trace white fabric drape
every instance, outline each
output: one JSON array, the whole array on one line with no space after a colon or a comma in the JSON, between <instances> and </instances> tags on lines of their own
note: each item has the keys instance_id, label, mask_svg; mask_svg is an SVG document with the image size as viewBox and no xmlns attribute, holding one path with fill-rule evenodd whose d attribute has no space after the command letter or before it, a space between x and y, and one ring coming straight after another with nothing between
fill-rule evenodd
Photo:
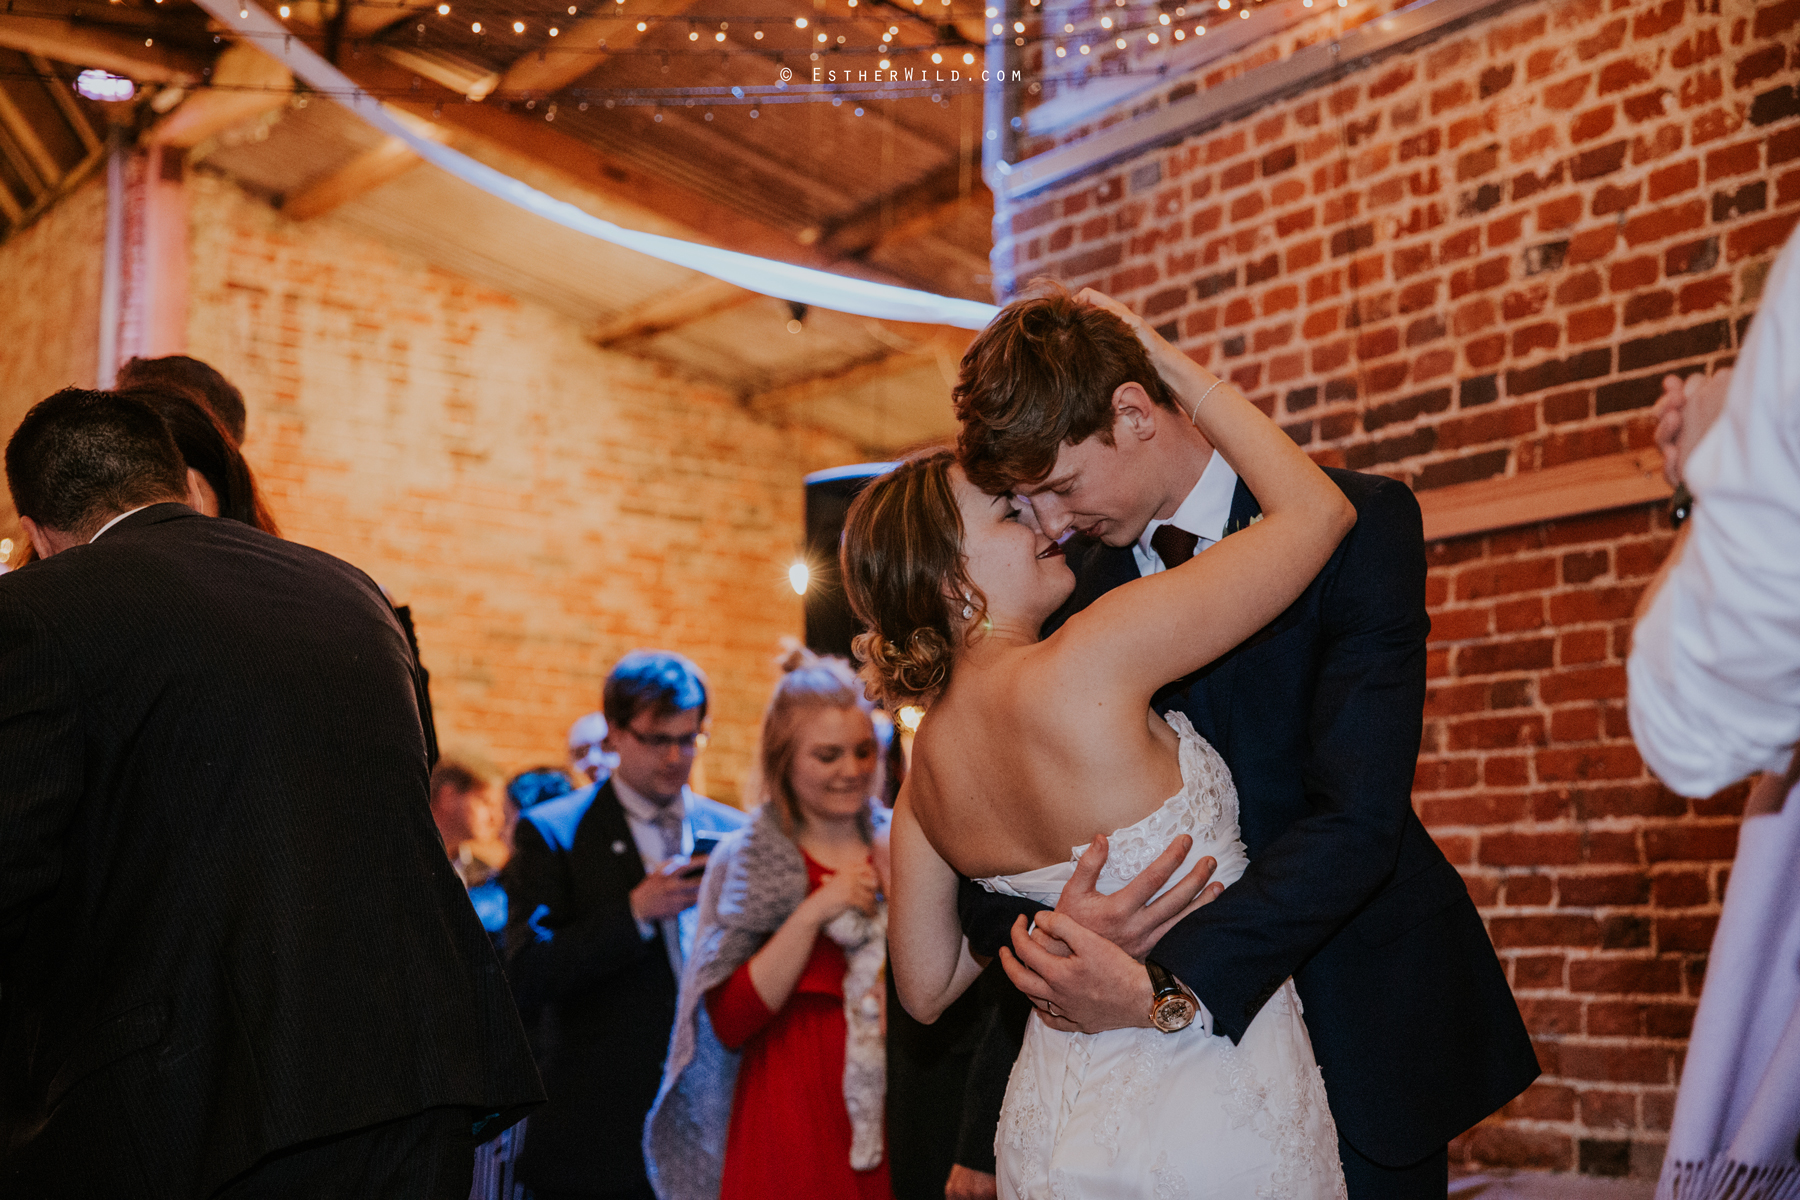
<instances>
[{"instance_id":1,"label":"white fabric drape","mask_svg":"<svg viewBox=\"0 0 1800 1200\"><path fill-rule=\"evenodd\" d=\"M233 33L285 64L302 81L335 99L368 124L402 141L422 158L458 178L524 210L576 231L768 296L881 319L982 329L999 310L994 305L836 275L828 272L621 227L547 195L464 154L419 135L251 0L196 0L199 5Z\"/></svg>"},{"instance_id":2,"label":"white fabric drape","mask_svg":"<svg viewBox=\"0 0 1800 1200\"><path fill-rule=\"evenodd\" d=\"M1720 922L1707 963L1707 977L1688 1050L1658 1200L1789 1200L1800 1195L1800 1160L1795 1159L1800 1135L1800 794L1790 793L1781 812L1745 820Z\"/></svg>"}]
</instances>

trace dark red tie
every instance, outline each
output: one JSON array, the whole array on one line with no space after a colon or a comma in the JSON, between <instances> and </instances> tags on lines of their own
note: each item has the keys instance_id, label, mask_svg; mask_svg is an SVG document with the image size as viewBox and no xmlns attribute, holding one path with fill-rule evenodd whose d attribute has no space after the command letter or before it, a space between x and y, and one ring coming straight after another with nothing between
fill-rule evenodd
<instances>
[{"instance_id":1,"label":"dark red tie","mask_svg":"<svg viewBox=\"0 0 1800 1200\"><path fill-rule=\"evenodd\" d=\"M1200 539L1197 535L1170 524L1163 524L1151 536L1151 547L1167 567L1172 569L1190 560L1193 556Z\"/></svg>"}]
</instances>

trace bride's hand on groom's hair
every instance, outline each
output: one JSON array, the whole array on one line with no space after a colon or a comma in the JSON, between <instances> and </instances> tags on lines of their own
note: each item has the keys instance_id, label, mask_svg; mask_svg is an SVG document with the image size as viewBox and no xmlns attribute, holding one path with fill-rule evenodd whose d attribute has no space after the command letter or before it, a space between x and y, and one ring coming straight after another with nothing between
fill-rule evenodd
<instances>
[{"instance_id":1,"label":"bride's hand on groom's hair","mask_svg":"<svg viewBox=\"0 0 1800 1200\"><path fill-rule=\"evenodd\" d=\"M1098 878L1111 850L1106 836L1097 837L1083 853L1056 906L1056 911L1124 950L1132 958L1142 960L1169 929L1186 914L1216 896L1223 886L1207 886L1217 863L1211 856L1203 857L1186 876L1160 896L1156 894L1182 864L1192 846L1192 838L1184 834L1176 837L1160 856L1124 887L1108 896L1097 891Z\"/></svg>"},{"instance_id":2,"label":"bride's hand on groom's hair","mask_svg":"<svg viewBox=\"0 0 1800 1200\"><path fill-rule=\"evenodd\" d=\"M1052 1027L1065 1032L1098 1033L1112 1028L1149 1027L1152 995L1148 974L1141 963L1064 915L1052 912L1037 915L1038 930L1065 943L1072 953L1062 958L1046 951L1027 934L1023 916L1012 929L1012 947L1001 947L1000 956L1008 977L1032 1002L1040 1018Z\"/></svg>"}]
</instances>

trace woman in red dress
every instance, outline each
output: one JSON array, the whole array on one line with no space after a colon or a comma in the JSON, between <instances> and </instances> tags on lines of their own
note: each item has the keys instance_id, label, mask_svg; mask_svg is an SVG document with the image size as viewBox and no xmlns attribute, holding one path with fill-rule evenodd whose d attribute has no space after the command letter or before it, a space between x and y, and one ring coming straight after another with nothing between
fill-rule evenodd
<instances>
[{"instance_id":1,"label":"woman in red dress","mask_svg":"<svg viewBox=\"0 0 1800 1200\"><path fill-rule=\"evenodd\" d=\"M866 699L847 663L797 651L764 718L760 751L763 803L750 827L720 844L710 857L664 1085L647 1127L646 1152L657 1194L668 1200L891 1200L883 1133L884 1058L882 1020L885 915L872 850L885 831L885 811L872 801L880 752Z\"/></svg>"}]
</instances>

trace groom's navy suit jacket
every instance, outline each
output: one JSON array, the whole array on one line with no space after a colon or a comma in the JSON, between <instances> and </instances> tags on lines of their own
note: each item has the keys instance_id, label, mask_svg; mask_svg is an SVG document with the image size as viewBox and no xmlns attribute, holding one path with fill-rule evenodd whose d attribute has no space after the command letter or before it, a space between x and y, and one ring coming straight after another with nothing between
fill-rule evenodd
<instances>
[{"instance_id":1,"label":"groom's navy suit jacket","mask_svg":"<svg viewBox=\"0 0 1800 1200\"><path fill-rule=\"evenodd\" d=\"M1151 955L1196 991L1213 1016L1215 1031L1236 1041L1285 978L1294 977L1340 1134L1366 1157L1393 1167L1419 1161L1520 1093L1540 1071L1527 1033L1467 888L1416 817L1409 797L1421 738L1426 656L1425 563L1419 506L1407 487L1379 476L1330 471L1359 512L1357 524L1301 598L1268 626L1204 670L1165 688L1154 701L1158 711L1181 709L1229 765L1236 783L1250 865L1241 879L1169 932ZM1076 590L1047 631L1110 590L1139 576L1131 548L1092 546L1079 565ZM965 880L960 900L964 924L978 953L994 954L1016 914L1040 906L990 894ZM1239 530L1261 510L1240 480L1226 529Z\"/></svg>"}]
</instances>

